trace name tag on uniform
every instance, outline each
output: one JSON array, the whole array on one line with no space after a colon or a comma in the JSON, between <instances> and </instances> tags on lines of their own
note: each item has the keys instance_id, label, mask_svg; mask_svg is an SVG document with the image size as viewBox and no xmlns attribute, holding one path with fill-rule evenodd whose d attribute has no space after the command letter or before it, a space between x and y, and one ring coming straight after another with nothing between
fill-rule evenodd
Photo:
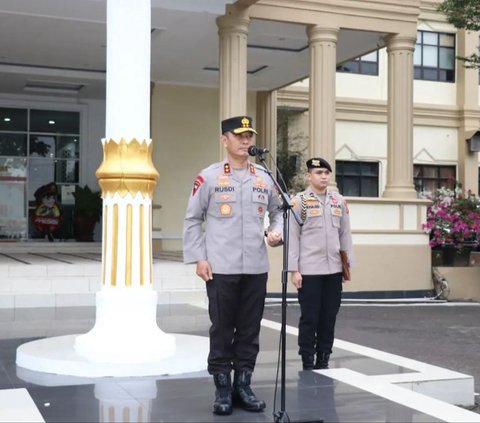
<instances>
[{"instance_id":1,"label":"name tag on uniform","mask_svg":"<svg viewBox=\"0 0 480 423\"><path fill-rule=\"evenodd\" d=\"M315 202L307 201L306 211L307 217L313 217L322 216L323 214L323 209L321 205L317 202Z\"/></svg>"}]
</instances>

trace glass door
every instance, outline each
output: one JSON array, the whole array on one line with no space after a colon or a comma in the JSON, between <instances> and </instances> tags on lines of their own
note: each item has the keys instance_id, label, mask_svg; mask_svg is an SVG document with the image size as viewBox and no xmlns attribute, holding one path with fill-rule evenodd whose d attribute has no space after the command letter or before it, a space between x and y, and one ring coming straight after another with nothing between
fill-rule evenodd
<instances>
[{"instance_id":1,"label":"glass door","mask_svg":"<svg viewBox=\"0 0 480 423\"><path fill-rule=\"evenodd\" d=\"M0 108L0 240L43 239L59 239L64 240L73 238L72 220L73 208L71 192L79 181L80 116L78 112L26 109Z\"/></svg>"}]
</instances>

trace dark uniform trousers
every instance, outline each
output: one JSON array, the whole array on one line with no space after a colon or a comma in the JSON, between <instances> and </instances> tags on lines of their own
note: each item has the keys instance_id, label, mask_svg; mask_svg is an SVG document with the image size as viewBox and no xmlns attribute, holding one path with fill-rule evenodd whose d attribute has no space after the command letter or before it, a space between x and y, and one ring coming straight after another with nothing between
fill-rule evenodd
<instances>
[{"instance_id":1,"label":"dark uniform trousers","mask_svg":"<svg viewBox=\"0 0 480 423\"><path fill-rule=\"evenodd\" d=\"M302 275L302 286L298 291L298 298L301 309L301 315L299 323L299 333L298 338L299 354L308 354L312 355L321 352L331 354L334 340L334 333L336 318L341 303L342 283L342 273L336 273L328 275Z\"/></svg>"},{"instance_id":2,"label":"dark uniform trousers","mask_svg":"<svg viewBox=\"0 0 480 423\"><path fill-rule=\"evenodd\" d=\"M239 371L253 371L259 350L259 341L260 325L263 314L266 294L267 273L261 274L236 274L232 275L220 274L213 274L213 279L206 283L207 293L209 301L209 314L211 322L210 332L210 350L208 358L208 370L209 374L228 373L233 369Z\"/></svg>"}]
</instances>

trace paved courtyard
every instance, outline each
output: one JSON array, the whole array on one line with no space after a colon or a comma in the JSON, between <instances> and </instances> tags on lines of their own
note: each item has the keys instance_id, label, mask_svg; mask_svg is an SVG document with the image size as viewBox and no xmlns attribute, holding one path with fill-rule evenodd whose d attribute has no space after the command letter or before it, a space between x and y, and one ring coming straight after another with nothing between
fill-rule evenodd
<instances>
[{"instance_id":1,"label":"paved courtyard","mask_svg":"<svg viewBox=\"0 0 480 423\"><path fill-rule=\"evenodd\" d=\"M478 389L477 349L480 309L478 304L387 305L343 305L339 315L336 342L330 371L302 372L296 345L296 326L299 308L295 301L288 305L287 323L286 412L291 421L363 422L368 421L410 422L429 421L480 421L480 415L426 395L396 385L392 381L426 375L446 375L447 381L439 379L446 398L453 393L448 390L469 374L475 376L476 393ZM89 379L45 374L22 369L15 365L15 354L17 346L34 339L88 331L94 323L94 307L65 307L61 308L0 309L0 421L28 421L63 422L116 421L169 422L226 421L225 417L214 416L211 412L213 393L211 377L204 371L174 377L114 378ZM254 389L268 404L264 413L254 414L237 409L227 419L231 422L274 421L273 413L280 409L279 385L275 383L278 366L280 304L268 302L261 337L261 347L254 379ZM205 309L194 305L159 305L157 318L160 326L166 331L204 336L208 334L208 317ZM472 404L471 409L478 411Z\"/></svg>"},{"instance_id":2,"label":"paved courtyard","mask_svg":"<svg viewBox=\"0 0 480 423\"><path fill-rule=\"evenodd\" d=\"M480 341L480 304L455 302L427 304L417 303L418 304L361 303L343 302L337 319L336 334L337 338L424 362L474 376L476 399L476 406L471 409L480 413L480 357L479 353ZM299 312L299 304L290 304L288 308L288 324L297 325ZM272 305L267 308L267 317L278 319L281 312L280 306Z\"/></svg>"}]
</instances>

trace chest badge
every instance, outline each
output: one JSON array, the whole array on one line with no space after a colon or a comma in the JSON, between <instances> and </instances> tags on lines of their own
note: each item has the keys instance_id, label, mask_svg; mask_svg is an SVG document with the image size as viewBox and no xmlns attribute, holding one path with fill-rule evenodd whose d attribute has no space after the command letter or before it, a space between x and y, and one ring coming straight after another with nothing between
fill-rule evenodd
<instances>
[{"instance_id":1,"label":"chest badge","mask_svg":"<svg viewBox=\"0 0 480 423\"><path fill-rule=\"evenodd\" d=\"M223 216L230 216L232 213L232 206L229 204L222 204L220 207L220 214Z\"/></svg>"},{"instance_id":2,"label":"chest badge","mask_svg":"<svg viewBox=\"0 0 480 423\"><path fill-rule=\"evenodd\" d=\"M266 187L266 183L264 181L262 177L257 176L255 179L255 187L258 188L264 188Z\"/></svg>"},{"instance_id":3,"label":"chest badge","mask_svg":"<svg viewBox=\"0 0 480 423\"><path fill-rule=\"evenodd\" d=\"M331 209L331 211L332 215L340 217L342 216L342 209L340 207L336 206L332 206Z\"/></svg>"},{"instance_id":4,"label":"chest badge","mask_svg":"<svg viewBox=\"0 0 480 423\"><path fill-rule=\"evenodd\" d=\"M218 176L218 180L217 182L218 186L229 186L230 184L230 180L229 176L225 175L220 175Z\"/></svg>"}]
</instances>

